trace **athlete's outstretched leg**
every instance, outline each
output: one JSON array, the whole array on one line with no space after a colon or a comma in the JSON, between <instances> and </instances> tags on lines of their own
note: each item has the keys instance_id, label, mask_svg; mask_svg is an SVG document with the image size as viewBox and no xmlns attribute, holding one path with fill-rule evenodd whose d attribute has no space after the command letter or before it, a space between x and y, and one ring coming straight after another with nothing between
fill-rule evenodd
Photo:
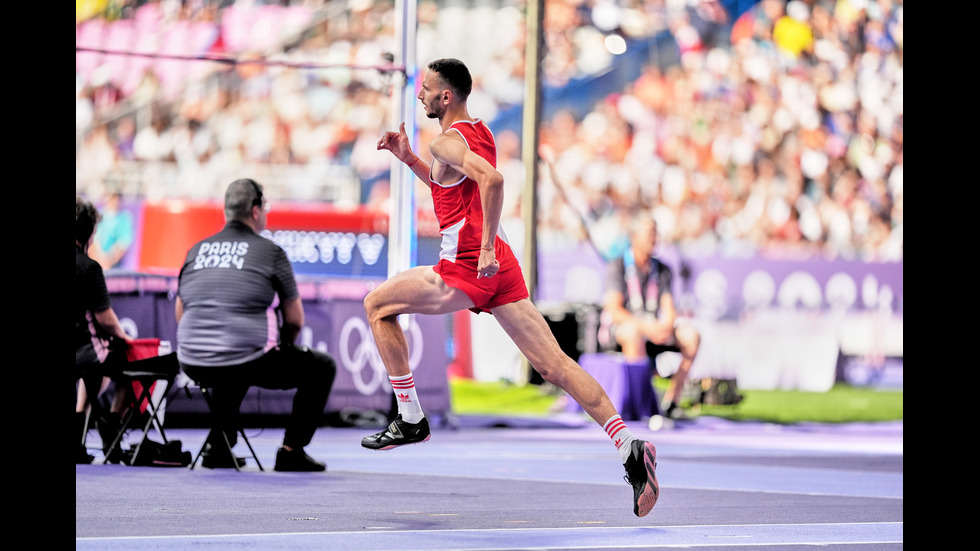
<instances>
[{"instance_id":1,"label":"athlete's outstretched leg","mask_svg":"<svg viewBox=\"0 0 980 551\"><path fill-rule=\"evenodd\" d=\"M429 427L420 403L408 359L409 353L407 341L398 319L401 314L440 314L471 307L472 303L466 295L445 285L440 276L430 267L423 266L410 269L389 279L366 296L364 305L370 327L382 361L385 366L396 400L398 413L395 419L385 430L364 438L361 445L367 448L385 450L403 445L427 441L430 437Z\"/></svg>"},{"instance_id":2,"label":"athlete's outstretched leg","mask_svg":"<svg viewBox=\"0 0 980 551\"><path fill-rule=\"evenodd\" d=\"M626 472L626 480L634 487L633 508L636 515L641 517L648 514L659 498L659 486L655 476L656 450L652 443L636 439L623 421L606 393L594 378L563 352L543 317L528 298L495 308L491 311L500 324L532 365L546 381L563 389L603 428L618 450Z\"/></svg>"}]
</instances>

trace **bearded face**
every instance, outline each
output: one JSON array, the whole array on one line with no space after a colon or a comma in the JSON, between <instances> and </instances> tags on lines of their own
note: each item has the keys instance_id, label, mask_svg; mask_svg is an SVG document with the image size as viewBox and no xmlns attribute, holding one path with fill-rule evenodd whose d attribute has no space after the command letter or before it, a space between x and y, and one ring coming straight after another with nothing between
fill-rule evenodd
<instances>
[{"instance_id":1,"label":"bearded face","mask_svg":"<svg viewBox=\"0 0 980 551\"><path fill-rule=\"evenodd\" d=\"M444 98L445 86L433 71L429 71L423 80L421 89L417 97L421 101L427 118L434 119L441 119L446 110L446 105L443 101Z\"/></svg>"}]
</instances>

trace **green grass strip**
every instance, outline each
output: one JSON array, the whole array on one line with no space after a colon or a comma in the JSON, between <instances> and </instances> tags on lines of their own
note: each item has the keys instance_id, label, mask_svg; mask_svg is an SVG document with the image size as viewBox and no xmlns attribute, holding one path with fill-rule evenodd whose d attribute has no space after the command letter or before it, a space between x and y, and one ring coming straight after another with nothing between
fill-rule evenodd
<instances>
[{"instance_id":1,"label":"green grass strip","mask_svg":"<svg viewBox=\"0 0 980 551\"><path fill-rule=\"evenodd\" d=\"M826 392L816 392L769 390L738 390L743 397L741 403L734 405L696 405L690 412L696 415L708 415L732 420L757 421L785 424L812 422L822 423L875 422L903 420L903 392L899 390L879 390L874 388L837 384ZM455 414L546 417L551 414L560 394L549 390L547 386L517 385L506 382L478 382L466 379L450 379L450 394L452 407ZM657 377L655 385L661 397L668 381Z\"/></svg>"}]
</instances>

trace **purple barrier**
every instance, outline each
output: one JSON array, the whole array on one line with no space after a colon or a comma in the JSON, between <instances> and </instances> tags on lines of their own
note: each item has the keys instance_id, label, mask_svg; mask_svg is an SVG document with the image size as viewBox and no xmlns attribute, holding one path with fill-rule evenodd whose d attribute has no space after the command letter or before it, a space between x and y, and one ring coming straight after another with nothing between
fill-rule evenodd
<instances>
[{"instance_id":1,"label":"purple barrier","mask_svg":"<svg viewBox=\"0 0 980 551\"><path fill-rule=\"evenodd\" d=\"M582 368L594 377L607 394L624 420L643 420L655 415L662 414L653 385L653 370L647 362L630 363L624 360L621 355L602 353L588 353L581 356L579 362ZM566 411L574 413L583 411L581 406L573 399L569 398Z\"/></svg>"},{"instance_id":2,"label":"purple barrier","mask_svg":"<svg viewBox=\"0 0 980 551\"><path fill-rule=\"evenodd\" d=\"M899 314L903 309L903 262L867 262L843 260L766 258L758 256L733 258L717 256L701 257L684 257L673 246L659 249L662 260L675 269L674 293L680 308L706 319L737 319L744 311L776 307L792 307L816 310L852 311L886 309ZM540 252L537 301L547 303L601 303L605 277L605 263L592 247L582 245L575 249Z\"/></svg>"},{"instance_id":3,"label":"purple barrier","mask_svg":"<svg viewBox=\"0 0 980 551\"><path fill-rule=\"evenodd\" d=\"M329 353L337 360L338 372L325 412L338 412L346 409L388 411L391 399L391 388L368 328L362 301L373 282L349 280L307 280L299 282L306 315L306 324L299 338L300 343ZM171 342L175 351L177 346L174 301L177 278L142 274L107 276L107 282L115 310L127 332L138 337L157 337ZM446 369L448 365L447 347L449 317L443 316L411 316L404 321L410 348L410 361L421 402L427 412L437 414L449 412L450 404ZM252 388L241 407L242 414L284 415L291 411L292 397L295 392ZM198 393L178 391L168 395L167 413L202 414L208 412Z\"/></svg>"},{"instance_id":4,"label":"purple barrier","mask_svg":"<svg viewBox=\"0 0 980 551\"><path fill-rule=\"evenodd\" d=\"M818 392L829 390L838 374L838 356L855 356L878 367L887 358L903 357L903 263L754 257L682 257L674 247L660 247L659 257L675 271L673 294L680 313L701 331L701 347L690 372L692 377L736 378L740 387L750 389L795 389ZM582 306L600 304L605 283L605 263L593 249L585 247L541 252L536 303L558 310L583 311ZM679 355L666 353L658 357L658 363L672 358L679 364ZM585 327L582 337L595 334L596 325Z\"/></svg>"},{"instance_id":5,"label":"purple barrier","mask_svg":"<svg viewBox=\"0 0 980 551\"><path fill-rule=\"evenodd\" d=\"M388 411L392 394L387 375L370 332L361 300L335 299L304 301L307 324L300 338L302 344L331 353L338 365L338 374L327 407L329 412L348 408ZM409 345L409 363L412 370L421 403L427 412L446 412L450 409L447 374L449 360L446 354L448 318L443 316L407 316L403 323L408 323L405 332Z\"/></svg>"}]
</instances>

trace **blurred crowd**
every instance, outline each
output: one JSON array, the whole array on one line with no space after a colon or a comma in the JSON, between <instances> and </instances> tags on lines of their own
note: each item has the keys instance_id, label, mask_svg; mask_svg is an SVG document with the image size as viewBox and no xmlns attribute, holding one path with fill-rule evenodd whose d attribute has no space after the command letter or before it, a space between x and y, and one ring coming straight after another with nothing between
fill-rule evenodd
<instances>
[{"instance_id":1,"label":"blurred crowd","mask_svg":"<svg viewBox=\"0 0 980 551\"><path fill-rule=\"evenodd\" d=\"M538 232L541 247L559 247L589 239L607 257L621 248L622 223L637 207L655 213L664 241L675 243L689 253L812 255L870 260L899 260L903 252L903 6L902 0L761 0L735 19L719 0L546 0L544 13L542 83L553 88L601 73L617 62L610 36L631 43L669 32L678 51L677 63L648 62L637 80L590 106L583 117L564 109L541 121ZM384 69L396 48L394 3L362 0L289 2L164 0L104 2L106 9L76 22L76 36L110 36L116 25L146 26L162 37L180 28L185 56L225 56L245 61L238 64L145 59L120 66L118 56L82 51L76 53L76 192L96 198L114 189L145 198L216 198L225 184L246 172L267 184L271 195L285 200L330 202L343 206L387 207L390 158L376 151L377 136L393 124L391 90L398 75ZM438 57L458 57L468 64L475 78L470 113L492 124L498 113L523 102L526 31L524 3L511 0L490 1L419 1L417 42L419 67ZM521 232L524 172L519 134L501 130L498 139L498 166L507 180L505 215L508 225ZM418 112L418 150L423 157L436 126ZM418 200L423 210L429 194L419 184ZM267 41L257 48L254 37L262 30ZM267 28L278 17L278 35Z\"/></svg>"},{"instance_id":2,"label":"blurred crowd","mask_svg":"<svg viewBox=\"0 0 980 551\"><path fill-rule=\"evenodd\" d=\"M902 3L889 0L782 1L764 0L731 25L727 38L696 31L693 17L666 15L681 50L681 63L667 68L649 64L644 74L620 94L610 95L581 120L560 112L542 125L542 142L553 150L552 186L543 186L542 204L557 203L547 193L566 199L566 208L545 210L546 226L587 228L603 250L614 254L623 214L638 206L654 211L665 237L690 253L812 255L879 260L901 260L903 249L903 98Z\"/></svg>"}]
</instances>

